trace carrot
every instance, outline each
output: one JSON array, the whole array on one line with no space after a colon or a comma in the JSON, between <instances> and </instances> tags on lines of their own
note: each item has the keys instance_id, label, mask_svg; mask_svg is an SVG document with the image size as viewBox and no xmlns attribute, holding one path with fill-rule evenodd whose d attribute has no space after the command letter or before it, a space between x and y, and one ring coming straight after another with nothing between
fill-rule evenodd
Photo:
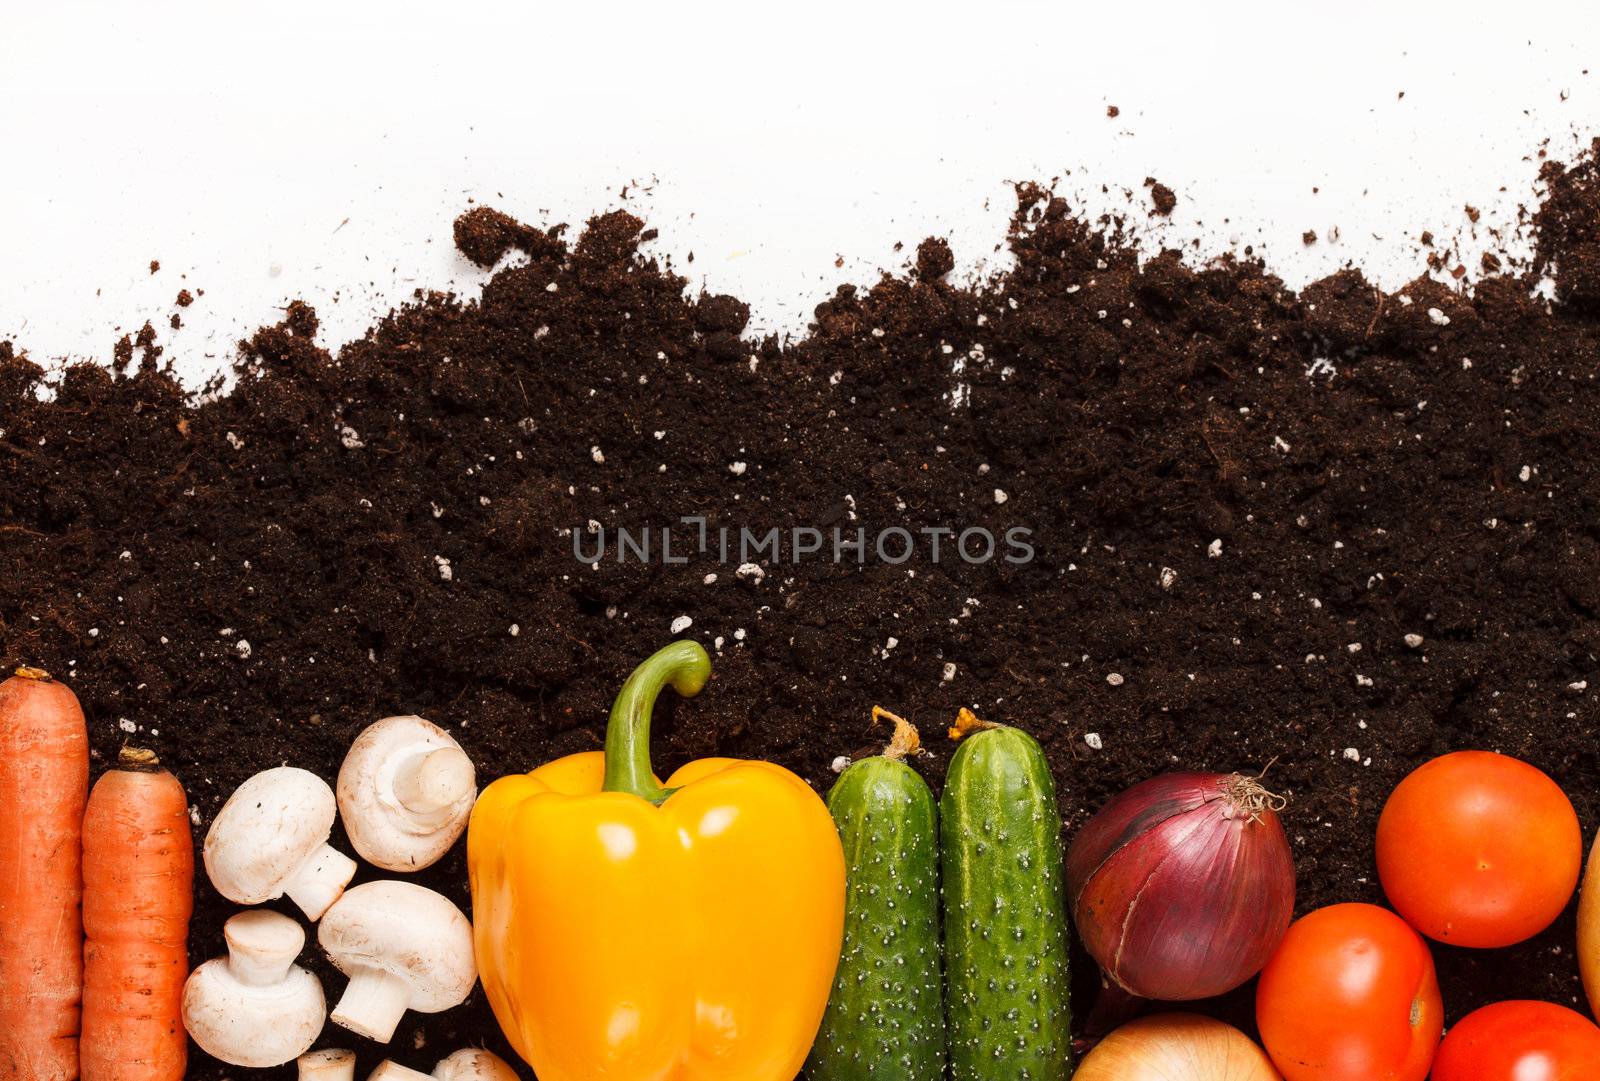
<instances>
[{"instance_id":1,"label":"carrot","mask_svg":"<svg viewBox=\"0 0 1600 1081\"><path fill-rule=\"evenodd\" d=\"M0 820L0 1081L73 1081L78 1075L78 1040L82 978L81 879L81 828L88 787L88 751L85 718L73 692L40 669L20 668L0 685Z\"/></svg>"},{"instance_id":2,"label":"carrot","mask_svg":"<svg viewBox=\"0 0 1600 1081\"><path fill-rule=\"evenodd\" d=\"M83 828L85 961L81 1050L82 1081L181 1081L185 1071L188 1044L181 1016L182 991L188 971L187 933L193 906L193 843L184 788L150 751L123 748L117 767L100 776L90 795Z\"/></svg>"}]
</instances>

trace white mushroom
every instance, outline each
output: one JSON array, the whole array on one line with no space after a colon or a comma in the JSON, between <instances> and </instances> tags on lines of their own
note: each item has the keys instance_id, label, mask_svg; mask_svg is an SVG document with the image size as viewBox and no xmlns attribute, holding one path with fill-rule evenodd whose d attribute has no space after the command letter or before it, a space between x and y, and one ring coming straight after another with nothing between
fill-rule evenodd
<instances>
[{"instance_id":1,"label":"white mushroom","mask_svg":"<svg viewBox=\"0 0 1600 1081\"><path fill-rule=\"evenodd\" d=\"M233 1065L257 1068L281 1065L294 1059L309 1048L323 1029L326 1008L322 988L313 974L293 963L306 942L303 930L295 920L270 910L252 910L232 916L223 927L229 955L206 962L192 972L184 988L182 1011L184 1026L197 1044L211 1056Z\"/></svg>"},{"instance_id":2,"label":"white mushroom","mask_svg":"<svg viewBox=\"0 0 1600 1081\"><path fill-rule=\"evenodd\" d=\"M419 716L396 716L379 720L364 730L351 747L340 770L337 785L338 806L352 846L362 858L379 867L400 872L419 870L437 862L464 831L476 796L474 764L447 732Z\"/></svg>"},{"instance_id":3,"label":"white mushroom","mask_svg":"<svg viewBox=\"0 0 1600 1081\"><path fill-rule=\"evenodd\" d=\"M368 1076L367 1081L432 1081L431 1075L397 1063L385 1058Z\"/></svg>"},{"instance_id":4,"label":"white mushroom","mask_svg":"<svg viewBox=\"0 0 1600 1081\"><path fill-rule=\"evenodd\" d=\"M304 1053L297 1059L298 1081L353 1081L357 1057L353 1051L342 1049L326 1049Z\"/></svg>"},{"instance_id":5,"label":"white mushroom","mask_svg":"<svg viewBox=\"0 0 1600 1081\"><path fill-rule=\"evenodd\" d=\"M211 882L222 895L240 904L258 904L286 895L315 922L340 895L356 871L356 862L326 844L337 812L333 790L317 776L301 768L279 767L259 773L245 781L225 803L208 831L203 849L204 863Z\"/></svg>"},{"instance_id":6,"label":"white mushroom","mask_svg":"<svg viewBox=\"0 0 1600 1081\"><path fill-rule=\"evenodd\" d=\"M438 1081L518 1081L518 1075L503 1059L488 1050L480 1048L464 1048L453 1053L437 1064L431 1075Z\"/></svg>"},{"instance_id":7,"label":"white mushroom","mask_svg":"<svg viewBox=\"0 0 1600 1081\"><path fill-rule=\"evenodd\" d=\"M398 1064L386 1059L368 1076L368 1081L518 1081L518 1075L503 1059L489 1051L478 1048L465 1048L454 1053L438 1063L430 1075Z\"/></svg>"},{"instance_id":8,"label":"white mushroom","mask_svg":"<svg viewBox=\"0 0 1600 1081\"><path fill-rule=\"evenodd\" d=\"M476 979L471 924L451 901L430 889L406 882L386 880L365 883L350 890L328 911L319 929L318 940L334 965L351 978L330 1019L358 1034L386 1044L406 1010L435 1014L460 1004L469 994Z\"/></svg>"}]
</instances>

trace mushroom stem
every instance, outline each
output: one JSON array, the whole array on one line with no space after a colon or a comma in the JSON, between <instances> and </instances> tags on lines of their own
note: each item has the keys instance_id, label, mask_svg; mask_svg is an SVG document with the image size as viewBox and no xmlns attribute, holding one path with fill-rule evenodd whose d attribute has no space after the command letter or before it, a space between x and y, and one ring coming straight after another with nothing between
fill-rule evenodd
<instances>
[{"instance_id":1,"label":"mushroom stem","mask_svg":"<svg viewBox=\"0 0 1600 1081\"><path fill-rule=\"evenodd\" d=\"M228 969L240 984L253 987L268 987L283 983L304 944L304 933L294 921L277 913L262 909L237 914L224 924L224 937L228 953Z\"/></svg>"},{"instance_id":2,"label":"mushroom stem","mask_svg":"<svg viewBox=\"0 0 1600 1081\"><path fill-rule=\"evenodd\" d=\"M408 1006L411 990L407 981L380 968L357 966L349 970L350 982L330 1017L333 1022L357 1034L382 1043L388 1043Z\"/></svg>"},{"instance_id":3,"label":"mushroom stem","mask_svg":"<svg viewBox=\"0 0 1600 1081\"><path fill-rule=\"evenodd\" d=\"M475 770L469 757L457 747L446 747L408 755L398 766L394 780L395 796L407 810L419 815L429 815L452 807L474 793L476 784Z\"/></svg>"},{"instance_id":4,"label":"mushroom stem","mask_svg":"<svg viewBox=\"0 0 1600 1081\"><path fill-rule=\"evenodd\" d=\"M433 1081L432 1076L428 1074L399 1064L385 1058L368 1077L367 1081Z\"/></svg>"},{"instance_id":5,"label":"mushroom stem","mask_svg":"<svg viewBox=\"0 0 1600 1081\"><path fill-rule=\"evenodd\" d=\"M357 1057L353 1051L342 1049L326 1049L303 1054L297 1059L298 1081L353 1081Z\"/></svg>"},{"instance_id":6,"label":"mushroom stem","mask_svg":"<svg viewBox=\"0 0 1600 1081\"><path fill-rule=\"evenodd\" d=\"M341 895L358 868L355 861L334 849L325 842L310 853L297 872L284 886L284 893L305 912L306 916L315 923Z\"/></svg>"}]
</instances>

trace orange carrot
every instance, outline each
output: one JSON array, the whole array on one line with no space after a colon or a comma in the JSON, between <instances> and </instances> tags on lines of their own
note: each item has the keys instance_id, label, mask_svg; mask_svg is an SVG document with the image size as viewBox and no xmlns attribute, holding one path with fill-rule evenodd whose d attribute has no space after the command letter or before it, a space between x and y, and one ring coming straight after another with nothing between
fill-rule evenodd
<instances>
[{"instance_id":1,"label":"orange carrot","mask_svg":"<svg viewBox=\"0 0 1600 1081\"><path fill-rule=\"evenodd\" d=\"M150 751L123 748L117 767L102 775L90 793L83 828L85 950L81 1060L83 1081L182 1081L188 1046L181 1016L182 991L188 971L187 937L193 902L193 845L185 791Z\"/></svg>"},{"instance_id":2,"label":"orange carrot","mask_svg":"<svg viewBox=\"0 0 1600 1081\"><path fill-rule=\"evenodd\" d=\"M0 1081L74 1081L78 1075L78 1040L82 983L81 876L81 828L88 787L88 751L85 719L74 693L39 669L20 668L0 685L0 834Z\"/></svg>"}]
</instances>

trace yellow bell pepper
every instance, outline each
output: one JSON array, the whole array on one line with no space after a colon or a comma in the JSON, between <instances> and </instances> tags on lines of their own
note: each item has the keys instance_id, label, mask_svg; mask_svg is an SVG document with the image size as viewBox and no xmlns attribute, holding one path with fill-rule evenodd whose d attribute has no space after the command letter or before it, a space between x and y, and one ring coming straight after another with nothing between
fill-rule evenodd
<instances>
[{"instance_id":1,"label":"yellow bell pepper","mask_svg":"<svg viewBox=\"0 0 1600 1081\"><path fill-rule=\"evenodd\" d=\"M710 659L698 644L681 640L661 650L635 669L613 705L604 750L562 758L524 775L501 778L483 791L470 818L468 855L478 967L489 1001L508 1039L542 1081L793 1081L818 1030L841 951L846 867L835 826L821 799L796 775L772 763L710 758L685 765L662 786L649 768L649 726L654 700L668 682L684 697L698 693L710 675Z\"/></svg>"}]
</instances>

